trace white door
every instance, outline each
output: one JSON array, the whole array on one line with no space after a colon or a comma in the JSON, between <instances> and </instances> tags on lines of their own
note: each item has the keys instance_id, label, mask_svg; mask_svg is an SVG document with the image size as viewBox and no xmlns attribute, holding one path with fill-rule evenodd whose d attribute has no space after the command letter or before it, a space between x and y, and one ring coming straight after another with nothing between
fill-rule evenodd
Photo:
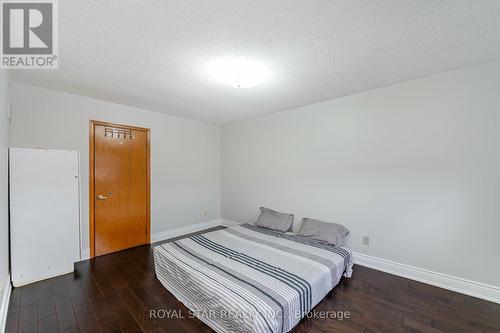
<instances>
[{"instance_id":1,"label":"white door","mask_svg":"<svg viewBox=\"0 0 500 333\"><path fill-rule=\"evenodd\" d=\"M35 149L10 148L10 215L12 280L15 287L73 271L75 262L79 260L79 159L78 152L74 151Z\"/></svg>"}]
</instances>

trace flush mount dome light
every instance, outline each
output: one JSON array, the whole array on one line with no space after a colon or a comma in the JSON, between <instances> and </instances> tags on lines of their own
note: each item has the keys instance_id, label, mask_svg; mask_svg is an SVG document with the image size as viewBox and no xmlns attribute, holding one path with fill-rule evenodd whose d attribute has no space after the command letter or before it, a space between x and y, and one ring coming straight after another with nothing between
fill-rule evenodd
<instances>
[{"instance_id":1,"label":"flush mount dome light","mask_svg":"<svg viewBox=\"0 0 500 333\"><path fill-rule=\"evenodd\" d=\"M251 59L236 57L225 57L212 60L209 64L208 71L211 77L218 82L240 88L245 88L252 87L264 81L268 76L268 70L263 64Z\"/></svg>"}]
</instances>

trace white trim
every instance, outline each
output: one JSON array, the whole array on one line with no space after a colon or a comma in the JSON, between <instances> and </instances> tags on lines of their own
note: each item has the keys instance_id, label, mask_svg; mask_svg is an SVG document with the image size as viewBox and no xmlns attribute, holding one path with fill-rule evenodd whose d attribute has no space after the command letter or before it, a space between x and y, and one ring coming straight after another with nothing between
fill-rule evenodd
<instances>
[{"instance_id":1,"label":"white trim","mask_svg":"<svg viewBox=\"0 0 500 333\"><path fill-rule=\"evenodd\" d=\"M151 234L151 244L161 241L195 232L214 227L222 225L221 219L217 219L194 224L169 230L157 233ZM90 259L90 249L86 248L81 251L81 261Z\"/></svg>"},{"instance_id":2,"label":"white trim","mask_svg":"<svg viewBox=\"0 0 500 333\"><path fill-rule=\"evenodd\" d=\"M361 253L353 252L353 259L355 264L367 267L420 282L457 292L486 300L500 304L500 287L490 285L465 279L444 274L396 262L367 255ZM231 220L221 219L221 224L225 226L232 226L241 224Z\"/></svg>"},{"instance_id":3,"label":"white trim","mask_svg":"<svg viewBox=\"0 0 500 333\"><path fill-rule=\"evenodd\" d=\"M498 287L469 280L427 270L408 265L355 252L353 252L353 259L355 264L367 267L420 282L439 287L486 300L500 304L500 288ZM157 242L199 231L220 225L228 227L242 224L238 222L221 218L174 229L154 234L151 237L151 243ZM82 250L82 260L89 259L89 248Z\"/></svg>"},{"instance_id":4,"label":"white trim","mask_svg":"<svg viewBox=\"0 0 500 333\"><path fill-rule=\"evenodd\" d=\"M371 256L359 253L353 252L354 263L363 266L420 282L450 290L471 296L479 298L500 304L500 288L498 287L469 280L411 266Z\"/></svg>"},{"instance_id":5,"label":"white trim","mask_svg":"<svg viewBox=\"0 0 500 333\"><path fill-rule=\"evenodd\" d=\"M230 220L225 219L221 219L221 221L220 225L228 227L234 226L242 224L242 223Z\"/></svg>"},{"instance_id":6,"label":"white trim","mask_svg":"<svg viewBox=\"0 0 500 333\"><path fill-rule=\"evenodd\" d=\"M153 243L184 235L195 232L214 227L221 225L221 219L217 219L194 224L165 231L157 233L151 235L151 243Z\"/></svg>"},{"instance_id":7,"label":"white trim","mask_svg":"<svg viewBox=\"0 0 500 333\"><path fill-rule=\"evenodd\" d=\"M10 298L12 287L11 283L10 282L10 275L8 275L5 280L4 287L3 285L2 291L3 289L2 299L0 305L0 332L5 332L5 328L7 317Z\"/></svg>"},{"instance_id":8,"label":"white trim","mask_svg":"<svg viewBox=\"0 0 500 333\"><path fill-rule=\"evenodd\" d=\"M90 249L88 248L84 249L82 249L81 254L80 261L81 259L81 261L90 259Z\"/></svg>"}]
</instances>

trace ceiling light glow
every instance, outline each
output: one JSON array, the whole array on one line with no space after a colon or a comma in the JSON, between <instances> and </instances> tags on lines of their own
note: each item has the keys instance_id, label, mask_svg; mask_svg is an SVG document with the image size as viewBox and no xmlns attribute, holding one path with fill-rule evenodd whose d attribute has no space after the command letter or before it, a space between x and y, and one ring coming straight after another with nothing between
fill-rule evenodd
<instances>
[{"instance_id":1,"label":"ceiling light glow","mask_svg":"<svg viewBox=\"0 0 500 333\"><path fill-rule=\"evenodd\" d=\"M239 88L247 88L252 87L264 81L269 75L267 68L262 64L252 59L237 57L225 57L215 59L210 62L208 67L208 71L211 77L217 82Z\"/></svg>"}]
</instances>

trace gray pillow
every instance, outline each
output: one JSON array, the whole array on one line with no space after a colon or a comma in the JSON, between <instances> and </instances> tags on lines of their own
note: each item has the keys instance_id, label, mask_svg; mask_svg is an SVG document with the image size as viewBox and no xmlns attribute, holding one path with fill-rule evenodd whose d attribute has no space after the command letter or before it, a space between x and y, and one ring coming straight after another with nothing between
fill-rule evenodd
<instances>
[{"instance_id":1,"label":"gray pillow","mask_svg":"<svg viewBox=\"0 0 500 333\"><path fill-rule=\"evenodd\" d=\"M281 213L264 207L260 207L261 213L258 219L255 224L257 226L266 228L282 232L285 232L290 230L292 226L294 215L290 214Z\"/></svg>"},{"instance_id":2,"label":"gray pillow","mask_svg":"<svg viewBox=\"0 0 500 333\"><path fill-rule=\"evenodd\" d=\"M350 231L342 225L334 223L325 222L318 220L306 218L303 218L303 222L297 234L297 235L301 236L308 237L328 243L337 246L342 246L345 242L345 238Z\"/></svg>"}]
</instances>

